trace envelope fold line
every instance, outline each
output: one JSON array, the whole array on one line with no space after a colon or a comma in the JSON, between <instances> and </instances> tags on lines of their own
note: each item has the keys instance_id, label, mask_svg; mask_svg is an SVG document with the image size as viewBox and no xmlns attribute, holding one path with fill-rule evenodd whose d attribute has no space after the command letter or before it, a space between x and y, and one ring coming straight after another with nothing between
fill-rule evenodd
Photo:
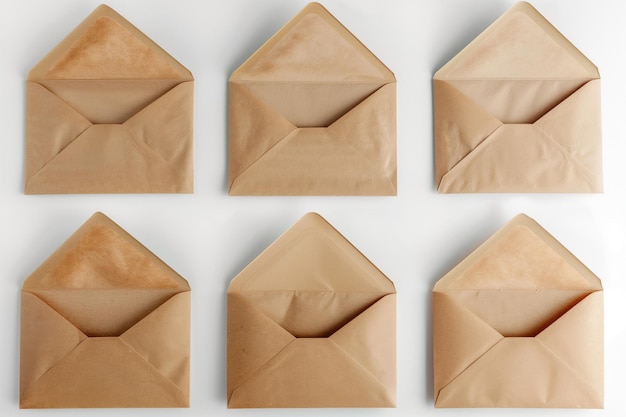
<instances>
[{"instance_id":1,"label":"envelope fold line","mask_svg":"<svg viewBox=\"0 0 626 417\"><path fill-rule=\"evenodd\" d=\"M273 151L274 151L277 146L288 138L297 134L297 129L299 128L295 128L282 137L275 143L265 150L262 155L257 158L244 169L235 176L232 181L229 190L232 190L235 186L235 184L240 177L247 171L253 167L258 162L264 157Z\"/></svg>"}]
</instances>

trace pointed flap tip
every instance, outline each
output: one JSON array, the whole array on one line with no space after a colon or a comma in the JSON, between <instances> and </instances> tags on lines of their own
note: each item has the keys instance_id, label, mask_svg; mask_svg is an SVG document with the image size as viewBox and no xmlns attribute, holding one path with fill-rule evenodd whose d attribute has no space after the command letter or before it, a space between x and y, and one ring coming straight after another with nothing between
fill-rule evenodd
<instances>
[{"instance_id":1,"label":"pointed flap tip","mask_svg":"<svg viewBox=\"0 0 626 417\"><path fill-rule=\"evenodd\" d=\"M231 281L228 292L237 292L250 290L277 291L316 291L339 292L373 292L382 294L395 293L395 287L392 281L388 278L339 232L319 214L311 212L306 214L279 237L235 277Z\"/></svg>"},{"instance_id":2,"label":"pointed flap tip","mask_svg":"<svg viewBox=\"0 0 626 417\"><path fill-rule=\"evenodd\" d=\"M598 290L602 289L601 280L537 222L525 214L520 213L497 231L475 250L435 284L434 290L461 289L556 289Z\"/></svg>"},{"instance_id":3,"label":"pointed flap tip","mask_svg":"<svg viewBox=\"0 0 626 417\"><path fill-rule=\"evenodd\" d=\"M193 80L191 72L160 47L120 14L106 4L102 4L97 7L36 65L28 73L28 80L42 80L65 79L71 80L98 79L167 79ZM141 55L141 60L134 59Z\"/></svg>"},{"instance_id":4,"label":"pointed flap tip","mask_svg":"<svg viewBox=\"0 0 626 417\"><path fill-rule=\"evenodd\" d=\"M530 3L522 1L512 6L490 25L453 58L435 73L434 79L594 79L600 77L598 68L580 51L547 19Z\"/></svg>"},{"instance_id":5,"label":"pointed flap tip","mask_svg":"<svg viewBox=\"0 0 626 417\"><path fill-rule=\"evenodd\" d=\"M35 290L40 289L61 289L152 288L190 290L188 282L116 223L101 212L96 212L86 221L37 269L23 282L23 289Z\"/></svg>"},{"instance_id":6,"label":"pointed flap tip","mask_svg":"<svg viewBox=\"0 0 626 417\"><path fill-rule=\"evenodd\" d=\"M231 74L230 81L334 81L376 81L395 82L395 75L336 18L320 3L311 2L283 26L252 55Z\"/></svg>"}]
</instances>

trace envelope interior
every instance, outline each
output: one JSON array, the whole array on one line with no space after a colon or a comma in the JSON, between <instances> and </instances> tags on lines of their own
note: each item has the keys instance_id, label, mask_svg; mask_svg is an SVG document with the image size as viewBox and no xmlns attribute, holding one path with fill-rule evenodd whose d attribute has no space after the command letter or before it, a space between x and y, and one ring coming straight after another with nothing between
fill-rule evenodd
<instances>
[{"instance_id":1,"label":"envelope interior","mask_svg":"<svg viewBox=\"0 0 626 417\"><path fill-rule=\"evenodd\" d=\"M40 83L94 124L119 124L123 123L180 83L180 80L167 79L156 80L139 79L133 80L104 80L45 80Z\"/></svg>"},{"instance_id":2,"label":"envelope interior","mask_svg":"<svg viewBox=\"0 0 626 417\"><path fill-rule=\"evenodd\" d=\"M559 317L591 293L598 290L589 279L581 274L580 270L572 265L559 253L524 225L517 225L508 230L507 234L491 244L487 250L472 258L470 263L461 271L454 282L446 288L445 292L504 336L533 337L547 327Z\"/></svg>"},{"instance_id":3,"label":"envelope interior","mask_svg":"<svg viewBox=\"0 0 626 417\"><path fill-rule=\"evenodd\" d=\"M80 230L58 251L35 272L24 284L24 290L35 294L88 336L118 336L174 295L188 288L181 278L171 271L158 264L145 253L145 248L138 247L105 225L98 224Z\"/></svg>"},{"instance_id":4,"label":"envelope interior","mask_svg":"<svg viewBox=\"0 0 626 417\"><path fill-rule=\"evenodd\" d=\"M300 128L313 127L327 127L337 120L372 94L386 84L378 82L332 83L311 82L301 83L271 83L245 82L244 85L286 119L295 126Z\"/></svg>"},{"instance_id":5,"label":"envelope interior","mask_svg":"<svg viewBox=\"0 0 626 417\"><path fill-rule=\"evenodd\" d=\"M266 315L296 337L327 337L364 311L387 294L394 292L392 284L353 248L343 247L329 242L327 236L316 234L300 235L296 242L284 247L278 256L271 256L271 262L264 262L252 271L248 271L250 276L239 276L245 281L239 293Z\"/></svg>"},{"instance_id":6,"label":"envelope interior","mask_svg":"<svg viewBox=\"0 0 626 417\"><path fill-rule=\"evenodd\" d=\"M532 80L528 79L516 80L473 80L460 79L446 81L452 85L489 113L505 124L531 124L539 119L581 87L590 80L570 79L550 79Z\"/></svg>"}]
</instances>

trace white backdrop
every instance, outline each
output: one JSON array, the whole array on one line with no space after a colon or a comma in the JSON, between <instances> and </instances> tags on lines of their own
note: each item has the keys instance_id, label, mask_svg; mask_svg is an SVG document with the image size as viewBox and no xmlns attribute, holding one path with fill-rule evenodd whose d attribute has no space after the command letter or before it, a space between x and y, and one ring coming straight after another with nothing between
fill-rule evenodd
<instances>
[{"instance_id":1,"label":"white backdrop","mask_svg":"<svg viewBox=\"0 0 626 417\"><path fill-rule=\"evenodd\" d=\"M308 210L319 212L395 282L398 293L398 405L397 409L357 410L359 414L373 416L437 415L490 416L544 415L549 416L623 416L626 411L625 381L626 369L626 287L623 270L626 251L626 162L624 115L626 111L626 3L622 0L536 0L532 4L600 68L602 79L604 162L604 195L437 195L434 188L431 76L440 67L489 24L513 4L514 0L327 0L323 4L395 73L398 81L398 196L391 198L342 197L262 198L228 197L226 193L227 143L227 80L231 72L307 3L303 0L230 0L221 2L194 0L112 0L108 3L192 71L195 78L195 193L191 195L93 195L23 196L24 81L28 70L99 4L96 0L24 0L0 3L0 340L0 415L106 416L110 415L267 416L320 415L353 416L356 410L226 410L225 392L225 291L231 278ZM430 293L433 283L512 217L521 211L533 217L602 279L605 291L605 410L437 410L433 409L430 313ZM108 215L189 281L193 291L191 408L187 410L18 410L19 316L19 291L22 281L96 210Z\"/></svg>"}]
</instances>

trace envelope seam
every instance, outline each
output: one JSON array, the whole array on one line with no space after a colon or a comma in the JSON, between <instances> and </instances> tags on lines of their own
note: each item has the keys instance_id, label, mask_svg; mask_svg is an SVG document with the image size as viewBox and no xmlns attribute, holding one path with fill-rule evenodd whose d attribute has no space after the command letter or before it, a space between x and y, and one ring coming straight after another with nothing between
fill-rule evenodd
<instances>
[{"instance_id":1,"label":"envelope seam","mask_svg":"<svg viewBox=\"0 0 626 417\"><path fill-rule=\"evenodd\" d=\"M257 368L249 371L249 375L245 378L239 381L238 385L232 390L228 399L229 404L231 400L236 391L240 390L242 386L254 377L260 372L261 372L270 365L267 365L286 349L297 339L295 336L291 335L295 338L291 340L286 344L271 357L264 363Z\"/></svg>"},{"instance_id":2,"label":"envelope seam","mask_svg":"<svg viewBox=\"0 0 626 417\"><path fill-rule=\"evenodd\" d=\"M253 161L245 168L234 177L229 187L229 191L233 189L238 178L253 167L256 163L269 153L274 150L274 148L280 144L290 136L292 136L296 133L298 128L296 126L285 135L279 139L276 143L271 146L257 158Z\"/></svg>"},{"instance_id":3,"label":"envelope seam","mask_svg":"<svg viewBox=\"0 0 626 417\"><path fill-rule=\"evenodd\" d=\"M188 395L184 393L181 387L180 387L166 375L153 364L145 358L130 344L120 336L117 339L119 340L131 349L136 356L146 363L155 371L175 387L185 399L189 399Z\"/></svg>"},{"instance_id":4,"label":"envelope seam","mask_svg":"<svg viewBox=\"0 0 626 417\"><path fill-rule=\"evenodd\" d=\"M60 358L51 366L47 370L37 377L37 379L33 381L31 386L25 389L24 391L20 392L20 400L25 397L28 391L32 390L39 380L55 368L70 355L81 345L86 342L90 338L87 336L84 337L86 338L81 341L68 352Z\"/></svg>"},{"instance_id":5,"label":"envelope seam","mask_svg":"<svg viewBox=\"0 0 626 417\"><path fill-rule=\"evenodd\" d=\"M600 394L597 389L587 382L587 380L578 372L568 364L561 359L554 351L539 338L535 337L534 339L552 355L557 360L564 366L568 369L575 375L577 376L579 380L583 383L589 388L598 394Z\"/></svg>"},{"instance_id":6,"label":"envelope seam","mask_svg":"<svg viewBox=\"0 0 626 417\"><path fill-rule=\"evenodd\" d=\"M333 340L332 336L327 338L327 340L330 340L348 359L362 369L368 374L384 389L385 393L389 394L387 386L380 381L376 375L375 375L361 363L354 358L346 351L338 343Z\"/></svg>"},{"instance_id":7,"label":"envelope seam","mask_svg":"<svg viewBox=\"0 0 626 417\"><path fill-rule=\"evenodd\" d=\"M489 353L495 346L507 338L503 337L497 341L492 345L490 346L482 353L469 363L453 378L444 385L440 387L437 393L437 397L435 400L435 404L436 404L442 391L456 380L461 377L461 375L483 357Z\"/></svg>"},{"instance_id":8,"label":"envelope seam","mask_svg":"<svg viewBox=\"0 0 626 417\"><path fill-rule=\"evenodd\" d=\"M565 155L567 155L568 159L574 163L582 170L581 174L585 175L587 182L591 185L593 185L593 179L595 176L593 172L578 158L576 157L570 152L557 140L541 126L533 123L533 126L543 133L547 137L548 137L552 144L562 150ZM559 106L557 104L553 109ZM537 121L541 120L543 117L537 120Z\"/></svg>"},{"instance_id":9,"label":"envelope seam","mask_svg":"<svg viewBox=\"0 0 626 417\"><path fill-rule=\"evenodd\" d=\"M494 129L486 135L484 139L479 142L476 146L467 153L457 162L451 167L448 170L442 177L438 188L439 190L443 186L444 182L448 182L446 178L455 173L452 171L456 171L460 169L459 166L469 163L466 162L468 157L481 149L486 146L488 146L484 144L488 141L492 141L491 139L496 131L501 128L505 124L500 124Z\"/></svg>"}]
</instances>

